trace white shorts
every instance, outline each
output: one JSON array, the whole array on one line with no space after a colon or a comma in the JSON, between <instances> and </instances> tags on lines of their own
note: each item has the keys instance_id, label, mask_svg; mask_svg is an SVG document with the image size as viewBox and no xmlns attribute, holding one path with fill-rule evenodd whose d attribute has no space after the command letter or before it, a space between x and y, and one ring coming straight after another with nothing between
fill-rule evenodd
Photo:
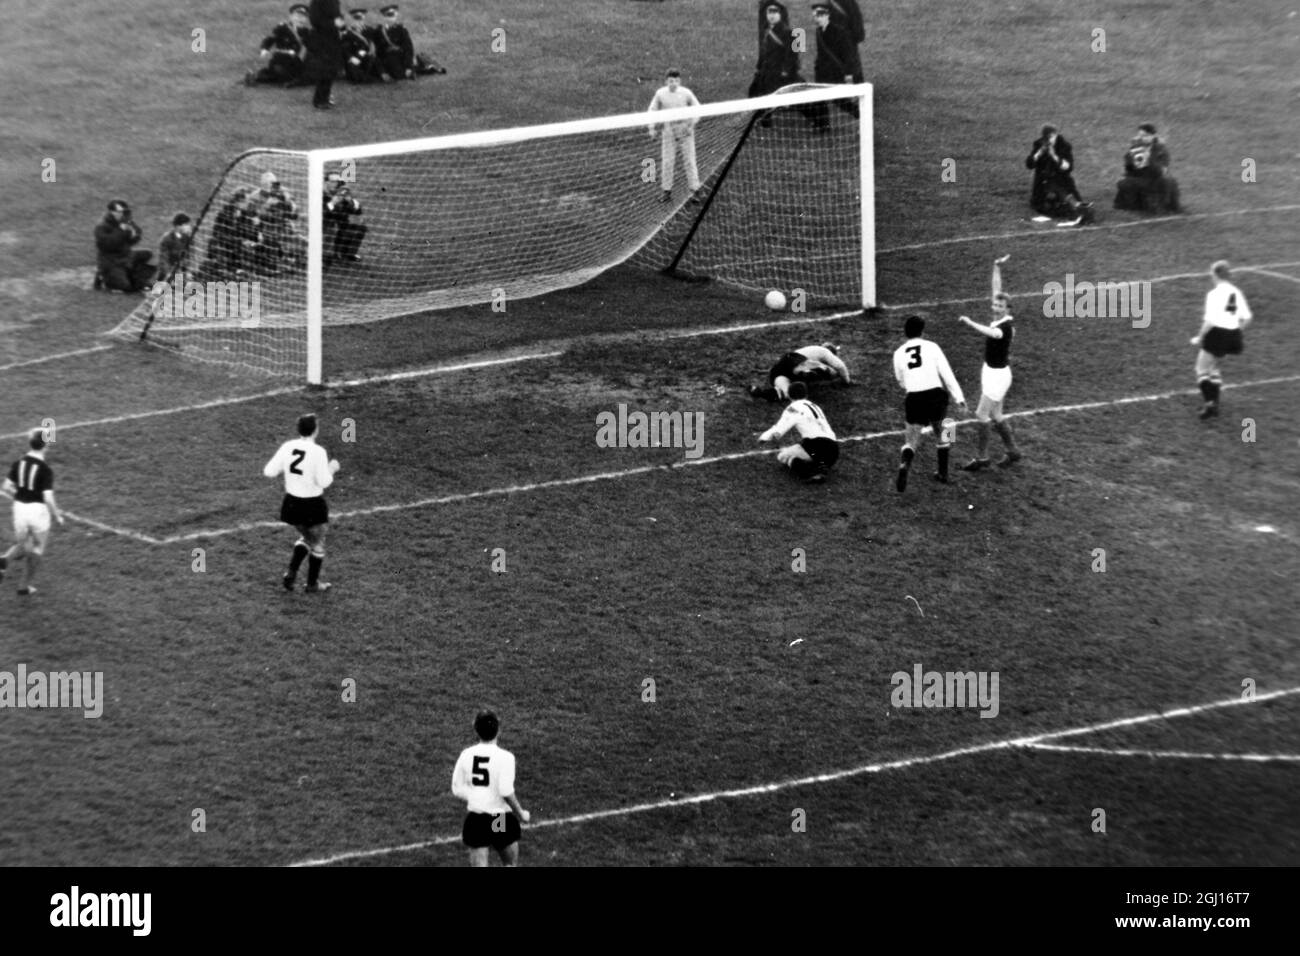
<instances>
[{"instance_id":1,"label":"white shorts","mask_svg":"<svg viewBox=\"0 0 1300 956\"><path fill-rule=\"evenodd\" d=\"M51 524L50 511L45 503L31 503L13 502L13 523L15 536L18 542L25 541L30 534L42 534L49 531Z\"/></svg>"},{"instance_id":2,"label":"white shorts","mask_svg":"<svg viewBox=\"0 0 1300 956\"><path fill-rule=\"evenodd\" d=\"M1009 366L995 369L984 364L981 374L981 385L982 397L994 402L1003 402L1012 382L1011 370Z\"/></svg>"}]
</instances>

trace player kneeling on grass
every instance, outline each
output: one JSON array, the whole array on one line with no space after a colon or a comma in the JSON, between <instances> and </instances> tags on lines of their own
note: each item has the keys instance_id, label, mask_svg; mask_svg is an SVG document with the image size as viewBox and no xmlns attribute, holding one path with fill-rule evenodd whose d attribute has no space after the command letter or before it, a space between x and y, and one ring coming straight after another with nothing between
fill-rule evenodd
<instances>
[{"instance_id":1,"label":"player kneeling on grass","mask_svg":"<svg viewBox=\"0 0 1300 956\"><path fill-rule=\"evenodd\" d=\"M821 483L839 456L839 444L821 408L807 398L807 387L801 382L794 382L789 387L790 402L777 424L759 436L759 441L764 442L781 437L793 428L797 430L801 439L799 443L781 448L777 454L777 461L789 467L793 474L814 483Z\"/></svg>"},{"instance_id":2,"label":"player kneeling on grass","mask_svg":"<svg viewBox=\"0 0 1300 956\"><path fill-rule=\"evenodd\" d=\"M966 405L962 391L941 348L936 343L922 338L926 322L921 316L913 315L905 319L904 328L907 341L894 352L893 363L896 378L905 391L905 443L901 452L901 460L896 480L897 492L905 492L909 472L921 439L923 429L929 427L937 439L937 470L934 474L935 480L947 484L950 447L954 440L955 426L944 427L950 395L964 411Z\"/></svg>"},{"instance_id":3,"label":"player kneeling on grass","mask_svg":"<svg viewBox=\"0 0 1300 956\"><path fill-rule=\"evenodd\" d=\"M288 570L281 580L286 591L293 591L297 573L304 559L308 559L308 577L306 591L313 593L329 590L331 584L318 580L325 555L325 540L329 519L328 506L323 496L324 489L329 487L340 466L337 460L329 458L326 450L316 443L317 420L314 414L300 416L297 423L298 438L286 441L264 468L264 475L269 478L284 475L285 495L281 505L280 520L298 530L300 538L295 542Z\"/></svg>"},{"instance_id":4,"label":"player kneeling on grass","mask_svg":"<svg viewBox=\"0 0 1300 956\"><path fill-rule=\"evenodd\" d=\"M485 867L489 865L489 848L495 849L506 866L516 866L518 858L518 843L521 833L520 821L528 824L531 814L521 806L515 794L515 756L496 744L500 721L491 710L478 712L473 726L480 742L461 751L454 768L451 786L453 795L467 801L467 813L462 832L463 842L468 849L470 866Z\"/></svg>"},{"instance_id":5,"label":"player kneeling on grass","mask_svg":"<svg viewBox=\"0 0 1300 956\"><path fill-rule=\"evenodd\" d=\"M53 472L45 461L46 438L44 431L37 429L29 437L29 451L12 465L3 483L4 492L13 495L13 524L16 542L0 558L0 580L2 580L11 560L22 558L24 562L24 582L17 592L20 596L29 596L36 591L32 584L47 543L52 518L62 525L64 520L55 502L53 487Z\"/></svg>"},{"instance_id":6,"label":"player kneeling on grass","mask_svg":"<svg viewBox=\"0 0 1300 956\"><path fill-rule=\"evenodd\" d=\"M966 471L978 471L989 466L988 448L991 430L996 430L1005 445L1006 453L998 465L1005 468L1020 460L1021 455L1016 447L1010 425L1004 419L1003 402L1012 382L1009 354L1014 334L1013 317L1009 311L1010 297L1004 293L998 293L993 298L991 307L993 316L989 325L978 324L963 314L958 320L985 336L985 359L981 374L981 396L976 412L977 420L977 449L975 458L962 467Z\"/></svg>"},{"instance_id":7,"label":"player kneeling on grass","mask_svg":"<svg viewBox=\"0 0 1300 956\"><path fill-rule=\"evenodd\" d=\"M769 372L769 384L765 386L751 386L750 395L771 401L788 400L791 383L797 380L806 384L838 381L845 385L852 384L848 368L839 356L839 347L828 342L820 345L806 346L783 355Z\"/></svg>"}]
</instances>

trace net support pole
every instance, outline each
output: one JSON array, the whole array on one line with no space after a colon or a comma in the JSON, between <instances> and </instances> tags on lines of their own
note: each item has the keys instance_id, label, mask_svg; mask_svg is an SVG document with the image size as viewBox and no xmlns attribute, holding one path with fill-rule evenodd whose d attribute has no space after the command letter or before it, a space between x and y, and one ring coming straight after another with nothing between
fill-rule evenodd
<instances>
[{"instance_id":1,"label":"net support pole","mask_svg":"<svg viewBox=\"0 0 1300 956\"><path fill-rule=\"evenodd\" d=\"M674 273L719 191L739 153L745 144L762 113L756 112L750 118L739 140L727 159L705 201L670 264L661 271L670 275Z\"/></svg>"},{"instance_id":2,"label":"net support pole","mask_svg":"<svg viewBox=\"0 0 1300 956\"><path fill-rule=\"evenodd\" d=\"M877 305L875 251L874 153L873 86L866 85L859 102L859 155L861 242L861 271L862 305L864 309L872 309Z\"/></svg>"},{"instance_id":3,"label":"net support pole","mask_svg":"<svg viewBox=\"0 0 1300 956\"><path fill-rule=\"evenodd\" d=\"M307 357L306 378L309 385L320 385L322 381L322 343L323 261L323 213L324 159L316 150L307 153L307 263L306 350Z\"/></svg>"}]
</instances>

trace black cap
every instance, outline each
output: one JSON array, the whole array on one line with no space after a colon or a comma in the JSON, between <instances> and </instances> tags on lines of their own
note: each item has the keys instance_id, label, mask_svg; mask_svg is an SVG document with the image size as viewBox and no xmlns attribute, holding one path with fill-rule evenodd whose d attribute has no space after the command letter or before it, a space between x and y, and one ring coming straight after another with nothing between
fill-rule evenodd
<instances>
[{"instance_id":1,"label":"black cap","mask_svg":"<svg viewBox=\"0 0 1300 956\"><path fill-rule=\"evenodd\" d=\"M115 199L109 202L107 209L111 212L130 212L130 207L126 201L118 199Z\"/></svg>"},{"instance_id":2,"label":"black cap","mask_svg":"<svg viewBox=\"0 0 1300 956\"><path fill-rule=\"evenodd\" d=\"M300 13L304 15L309 15L308 7L304 4L293 4L289 9L289 14Z\"/></svg>"},{"instance_id":3,"label":"black cap","mask_svg":"<svg viewBox=\"0 0 1300 956\"><path fill-rule=\"evenodd\" d=\"M1153 135L1157 132L1156 128L1153 124L1147 123L1143 123L1138 128L1140 132Z\"/></svg>"},{"instance_id":4,"label":"black cap","mask_svg":"<svg viewBox=\"0 0 1300 956\"><path fill-rule=\"evenodd\" d=\"M811 5L814 12L821 11L825 11L829 13L830 8L828 4L822 3L815 3Z\"/></svg>"},{"instance_id":5,"label":"black cap","mask_svg":"<svg viewBox=\"0 0 1300 956\"><path fill-rule=\"evenodd\" d=\"M182 212L175 215L172 220L173 227L177 227L192 222L191 217Z\"/></svg>"}]
</instances>

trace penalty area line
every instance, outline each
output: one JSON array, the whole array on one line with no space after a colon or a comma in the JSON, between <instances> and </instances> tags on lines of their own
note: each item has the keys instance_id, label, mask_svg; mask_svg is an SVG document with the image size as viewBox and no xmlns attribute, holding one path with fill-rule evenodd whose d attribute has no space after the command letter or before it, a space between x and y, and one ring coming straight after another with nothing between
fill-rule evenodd
<instances>
[{"instance_id":1,"label":"penalty area line","mask_svg":"<svg viewBox=\"0 0 1300 956\"><path fill-rule=\"evenodd\" d=\"M6 371L59 360L104 351L114 347L110 345L101 345L41 357L12 363L0 366L0 371Z\"/></svg>"},{"instance_id":2,"label":"penalty area line","mask_svg":"<svg viewBox=\"0 0 1300 956\"><path fill-rule=\"evenodd\" d=\"M1134 726L1154 721L1192 715L1231 706L1255 704L1299 693L1299 686L1259 695L1249 700L1238 697L1058 731L996 741L959 748L945 752L867 764L847 769L752 786L704 793L573 815L526 825L529 830L559 827L680 807L780 792L785 790L834 782L864 775L929 765L957 758L1001 751L1038 749L1042 743L1062 737L1098 732L1120 726ZM292 867L322 866L451 844L460 841L460 835L439 837L423 842L346 852L290 863Z\"/></svg>"},{"instance_id":3,"label":"penalty area line","mask_svg":"<svg viewBox=\"0 0 1300 956\"><path fill-rule=\"evenodd\" d=\"M586 484L752 458L776 454L777 448L766 448L735 452L704 458L690 459L615 471L440 496L337 513L331 516L334 521L419 509L476 500ZM1030 417L1038 415L1090 410L1129 404L1157 401L1200 394L1194 388L1156 394L1041 408L1009 413L1006 418ZM260 529L282 527L279 521L264 520L225 528L196 531L148 541L153 544L167 545L246 532ZM871 441L904 435L902 428L844 437L842 443ZM1224 385L1224 389L1254 387L1300 381L1300 374L1290 376ZM958 426L974 424L975 418L959 420ZM145 537L132 533L139 541Z\"/></svg>"},{"instance_id":4,"label":"penalty area line","mask_svg":"<svg viewBox=\"0 0 1300 956\"><path fill-rule=\"evenodd\" d=\"M1175 751L1159 751L1139 749L1117 749L1036 743L1025 746L1030 749L1062 753L1076 753L1089 755L1131 757L1144 757L1152 759L1191 759L1264 763L1271 762L1300 762L1300 755L1285 754L1225 753L1210 753Z\"/></svg>"}]
</instances>

